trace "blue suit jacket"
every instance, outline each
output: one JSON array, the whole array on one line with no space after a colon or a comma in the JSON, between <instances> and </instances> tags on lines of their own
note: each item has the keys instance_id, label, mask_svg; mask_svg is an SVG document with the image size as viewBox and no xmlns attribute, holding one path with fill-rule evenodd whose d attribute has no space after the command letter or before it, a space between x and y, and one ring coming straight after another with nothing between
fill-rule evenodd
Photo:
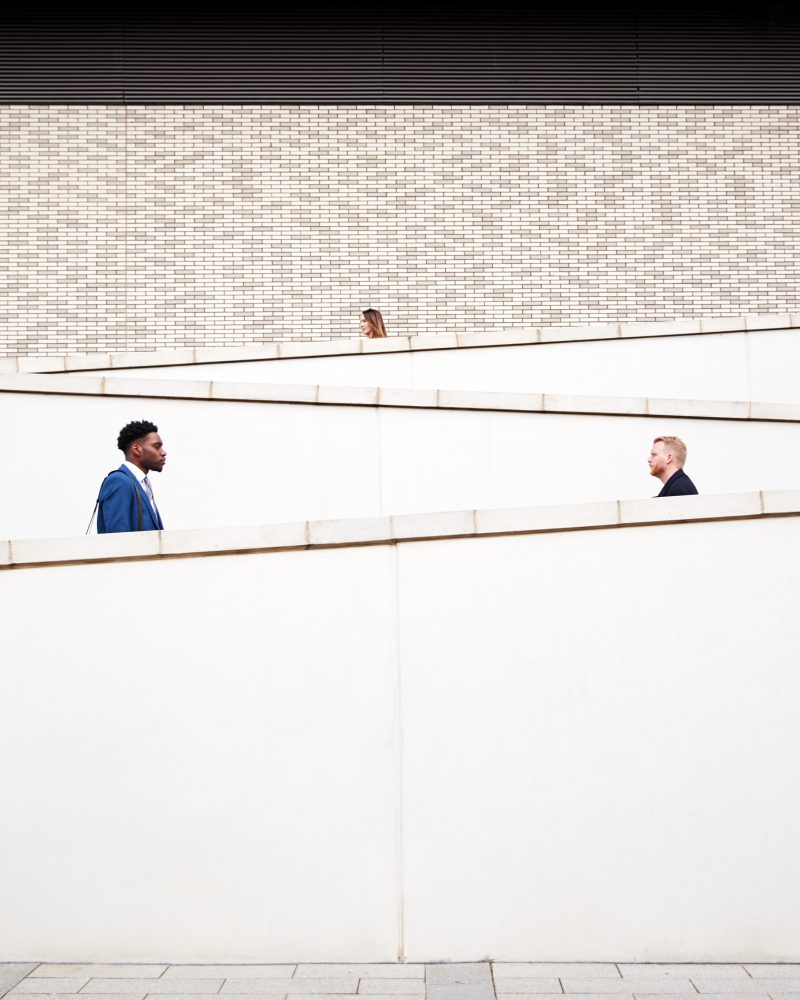
<instances>
[{"instance_id":1,"label":"blue suit jacket","mask_svg":"<svg viewBox=\"0 0 800 1000\"><path fill-rule=\"evenodd\" d=\"M146 493L127 467L123 464L107 476L101 486L99 495L97 525L98 533L137 531L139 522L139 507L137 501L137 493L142 501L142 530L163 530L163 524L159 514L154 512Z\"/></svg>"}]
</instances>

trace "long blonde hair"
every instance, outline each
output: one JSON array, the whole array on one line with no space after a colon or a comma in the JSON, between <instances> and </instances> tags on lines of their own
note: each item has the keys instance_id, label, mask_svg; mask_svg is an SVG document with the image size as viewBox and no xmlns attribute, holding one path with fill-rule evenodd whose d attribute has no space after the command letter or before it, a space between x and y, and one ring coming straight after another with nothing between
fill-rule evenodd
<instances>
[{"instance_id":1,"label":"long blonde hair","mask_svg":"<svg viewBox=\"0 0 800 1000\"><path fill-rule=\"evenodd\" d=\"M363 309L361 314L368 322L372 330L372 338L386 338L387 334L383 319L380 311L371 308Z\"/></svg>"}]
</instances>

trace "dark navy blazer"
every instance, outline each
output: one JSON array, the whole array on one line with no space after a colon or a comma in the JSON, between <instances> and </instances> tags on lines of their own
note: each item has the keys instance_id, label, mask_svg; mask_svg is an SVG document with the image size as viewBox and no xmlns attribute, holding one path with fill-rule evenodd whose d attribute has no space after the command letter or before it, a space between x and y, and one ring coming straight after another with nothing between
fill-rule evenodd
<instances>
[{"instance_id":1,"label":"dark navy blazer","mask_svg":"<svg viewBox=\"0 0 800 1000\"><path fill-rule=\"evenodd\" d=\"M159 514L154 512L146 493L128 468L124 464L107 476L100 487L97 526L98 533L126 532L139 530L139 506L137 502L137 493L141 500L142 520L142 530L163 530L163 524Z\"/></svg>"},{"instance_id":2,"label":"dark navy blazer","mask_svg":"<svg viewBox=\"0 0 800 1000\"><path fill-rule=\"evenodd\" d=\"M667 496L690 495L698 494L698 491L690 478L686 475L682 469L679 469L668 479L657 496L660 497Z\"/></svg>"}]
</instances>

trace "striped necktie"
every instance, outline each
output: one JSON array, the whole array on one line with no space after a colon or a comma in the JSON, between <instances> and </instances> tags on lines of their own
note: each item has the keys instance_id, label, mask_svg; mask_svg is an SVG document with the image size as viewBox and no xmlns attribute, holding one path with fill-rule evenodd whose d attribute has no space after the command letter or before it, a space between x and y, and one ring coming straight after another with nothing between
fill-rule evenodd
<instances>
[{"instance_id":1,"label":"striped necktie","mask_svg":"<svg viewBox=\"0 0 800 1000\"><path fill-rule=\"evenodd\" d=\"M147 476L145 476L142 481L142 484L149 499L152 508L155 512L156 508L154 499L154 495L152 490L151 485Z\"/></svg>"}]
</instances>

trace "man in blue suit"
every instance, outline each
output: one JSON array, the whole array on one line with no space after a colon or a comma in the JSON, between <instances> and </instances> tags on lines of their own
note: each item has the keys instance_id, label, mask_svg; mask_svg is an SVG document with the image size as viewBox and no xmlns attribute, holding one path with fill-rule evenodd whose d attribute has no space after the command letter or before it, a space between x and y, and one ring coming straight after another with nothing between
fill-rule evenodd
<instances>
[{"instance_id":1,"label":"man in blue suit","mask_svg":"<svg viewBox=\"0 0 800 1000\"><path fill-rule=\"evenodd\" d=\"M97 533L105 533L150 530L163 530L164 526L155 501L148 473L161 472L166 461L166 452L157 427L149 421L133 421L121 429L118 438L118 446L125 456L125 460L120 467L109 474L102 483L98 499L98 510Z\"/></svg>"}]
</instances>

